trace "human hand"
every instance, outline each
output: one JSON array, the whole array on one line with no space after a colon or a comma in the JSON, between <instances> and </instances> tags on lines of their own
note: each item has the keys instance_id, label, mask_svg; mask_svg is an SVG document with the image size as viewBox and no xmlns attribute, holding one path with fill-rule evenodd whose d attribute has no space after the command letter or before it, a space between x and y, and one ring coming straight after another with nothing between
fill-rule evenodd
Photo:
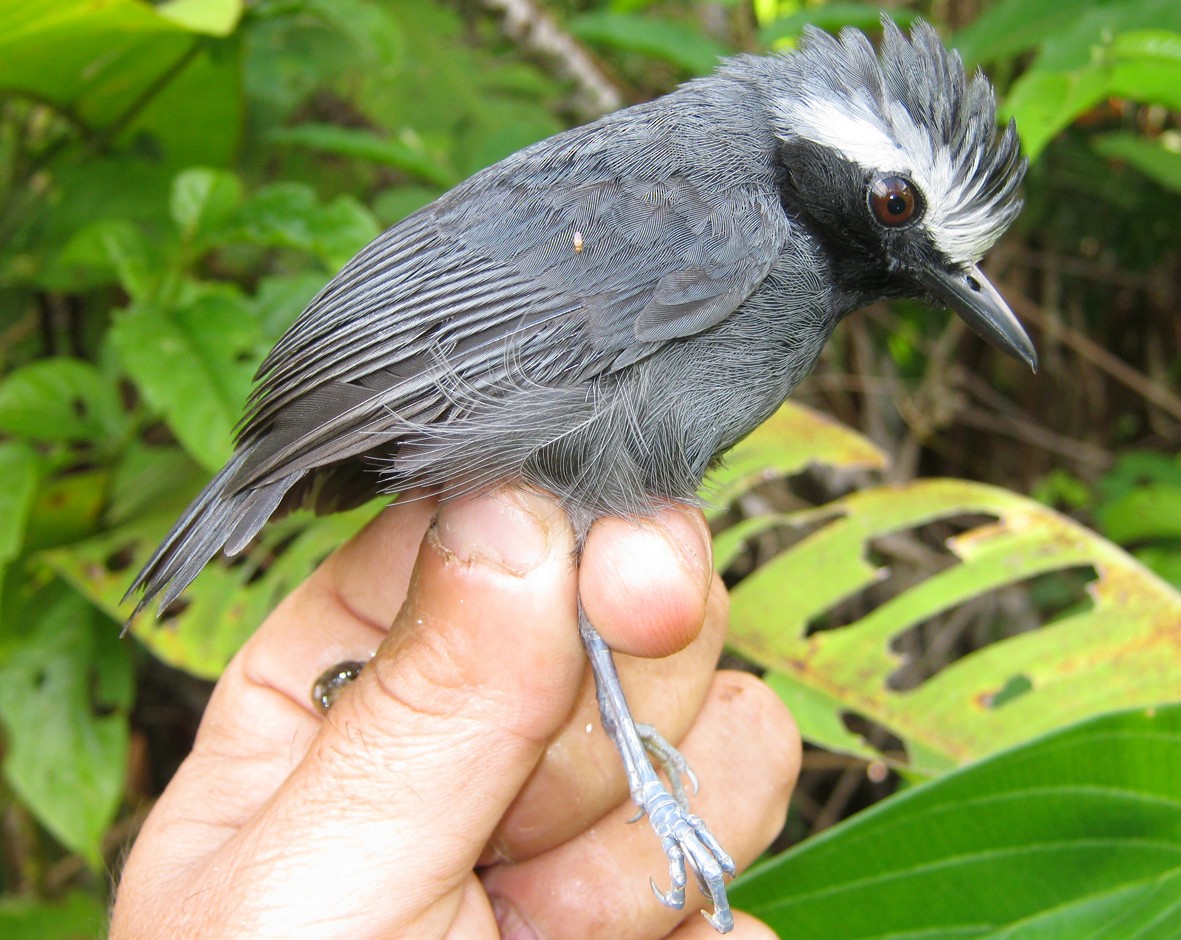
<instances>
[{"instance_id":1,"label":"human hand","mask_svg":"<svg viewBox=\"0 0 1181 940\"><path fill-rule=\"evenodd\" d=\"M714 937L696 911L707 903L693 888L684 912L669 911L653 899L647 879L666 875L667 861L649 826L626 824L633 814L615 747L603 733L576 625L578 592L594 625L619 655L619 668L634 713L676 743L702 780L694 805L741 868L757 857L779 830L798 768L800 742L786 710L764 686L746 674L714 671L728 615L724 589L712 570L707 529L699 513L672 508L645 524L603 519L591 530L579 570L572 565L573 537L564 515L536 493L508 490L438 505L427 499L394 505L329 559L272 614L228 667L209 702L193 751L154 808L126 864L113 911L112 940L148 937L229 938L434 937L589 938ZM314 677L342 659L364 659L376 647L378 653L324 717L312 705L309 692ZM770 938L770 929L739 913L733 936Z\"/></svg>"}]
</instances>

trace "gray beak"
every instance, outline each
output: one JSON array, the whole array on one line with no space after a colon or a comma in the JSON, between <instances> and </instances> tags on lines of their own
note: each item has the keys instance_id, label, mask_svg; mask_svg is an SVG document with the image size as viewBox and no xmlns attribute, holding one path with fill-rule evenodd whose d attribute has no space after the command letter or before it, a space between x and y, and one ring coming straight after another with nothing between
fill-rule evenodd
<instances>
[{"instance_id":1,"label":"gray beak","mask_svg":"<svg viewBox=\"0 0 1181 940\"><path fill-rule=\"evenodd\" d=\"M929 269L920 273L918 280L924 287L958 314L971 329L997 349L1026 363L1033 371L1037 371L1037 354L1033 344L1020 322L1001 296L975 265L970 265L960 270Z\"/></svg>"}]
</instances>

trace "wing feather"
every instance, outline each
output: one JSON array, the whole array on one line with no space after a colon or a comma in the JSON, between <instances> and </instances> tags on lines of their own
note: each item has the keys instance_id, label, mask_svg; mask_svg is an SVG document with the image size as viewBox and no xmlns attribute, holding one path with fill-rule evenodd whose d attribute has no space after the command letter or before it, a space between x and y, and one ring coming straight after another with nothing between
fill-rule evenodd
<instances>
[{"instance_id":1,"label":"wing feather","mask_svg":"<svg viewBox=\"0 0 1181 940\"><path fill-rule=\"evenodd\" d=\"M435 421L462 418L465 397L533 383L580 381L626 367L671 340L708 330L729 316L764 280L787 238L787 225L771 181L744 177L743 185L716 186L697 178L667 134L638 141L630 154L631 173L598 156L582 128L528 149L468 181L380 237L356 257L317 297L263 363L238 438L250 451L228 480L230 490L273 483L290 475L384 448Z\"/></svg>"}]
</instances>

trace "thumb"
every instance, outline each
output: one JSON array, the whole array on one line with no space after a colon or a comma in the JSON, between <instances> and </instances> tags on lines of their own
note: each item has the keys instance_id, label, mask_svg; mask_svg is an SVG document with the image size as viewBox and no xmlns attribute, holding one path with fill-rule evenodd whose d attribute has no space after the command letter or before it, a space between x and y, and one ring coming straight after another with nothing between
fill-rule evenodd
<instances>
[{"instance_id":1,"label":"thumb","mask_svg":"<svg viewBox=\"0 0 1181 940\"><path fill-rule=\"evenodd\" d=\"M564 513L539 495L516 489L444 503L421 545L408 595L388 636L356 682L335 703L304 758L271 802L269 825L295 825L306 832L307 866L286 860L283 895L308 899L321 891L324 871L353 882L350 900L357 908L386 904L391 883L401 886L404 914L415 907L425 913L466 880L491 833L574 704L584 663L578 639L573 537ZM305 870L308 884L293 884L292 874ZM390 874L375 878L374 867Z\"/></svg>"}]
</instances>

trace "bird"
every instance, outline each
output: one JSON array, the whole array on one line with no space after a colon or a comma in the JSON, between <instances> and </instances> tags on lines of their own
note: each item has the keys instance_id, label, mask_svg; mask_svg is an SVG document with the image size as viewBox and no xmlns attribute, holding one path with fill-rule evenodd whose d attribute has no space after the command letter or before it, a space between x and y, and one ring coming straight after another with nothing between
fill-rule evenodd
<instances>
[{"instance_id":1,"label":"bird","mask_svg":"<svg viewBox=\"0 0 1181 940\"><path fill-rule=\"evenodd\" d=\"M215 555L241 553L267 521L298 507L337 512L381 495L421 489L443 500L512 482L550 494L570 519L579 548L595 519L616 516L641 519L672 503L692 503L709 468L775 410L813 366L837 324L849 313L883 299L917 298L950 308L990 344L1037 370L1034 343L977 264L1019 214L1026 162L1014 123L999 126L994 91L980 72L971 75L930 25L918 20L906 34L884 15L879 45L852 27L833 35L809 26L792 52L737 56L669 93L527 147L473 176L375 238L321 290L261 363L229 461L188 507L136 577L127 594L142 591L135 614L156 597L168 606ZM683 909L688 865L714 909L703 914L720 933L734 925L725 887L736 865L688 804L679 776L696 781L674 748L630 715L610 651L579 605L579 631L594 674L602 724L620 751L633 799L648 818L670 861L671 887L653 892L670 908Z\"/></svg>"}]
</instances>

